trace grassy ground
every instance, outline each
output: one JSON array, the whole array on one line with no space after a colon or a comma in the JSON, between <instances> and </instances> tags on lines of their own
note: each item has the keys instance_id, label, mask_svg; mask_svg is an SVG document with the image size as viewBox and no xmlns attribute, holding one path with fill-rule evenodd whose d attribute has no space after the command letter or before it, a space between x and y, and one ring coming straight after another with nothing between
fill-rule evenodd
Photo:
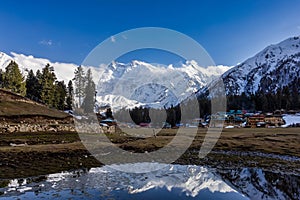
<instances>
[{"instance_id":1,"label":"grassy ground","mask_svg":"<svg viewBox=\"0 0 300 200\"><path fill-rule=\"evenodd\" d=\"M4 101L0 101L0 117L3 116L7 118L7 117L11 117L18 116L18 117L25 116L42 116L54 118L61 119L68 117L69 115L61 111L59 111L55 109L51 109L43 105L37 104L33 104L25 102L20 102Z\"/></svg>"},{"instance_id":2,"label":"grassy ground","mask_svg":"<svg viewBox=\"0 0 300 200\"><path fill-rule=\"evenodd\" d=\"M1 135L0 150L0 179L15 178L35 176L69 170L83 168L95 167L101 165L97 160L93 158L81 143L77 133L65 132L67 133L18 133ZM10 146L11 143L16 144L28 144L21 147L16 147Z\"/></svg>"},{"instance_id":3,"label":"grassy ground","mask_svg":"<svg viewBox=\"0 0 300 200\"><path fill-rule=\"evenodd\" d=\"M48 108L48 107L42 104L37 103L19 95L6 90L0 89L0 117L3 117L7 118L12 117L18 116L16 117L27 116L42 116L60 119L68 117L69 115L61 111L59 111L55 109Z\"/></svg>"},{"instance_id":4,"label":"grassy ground","mask_svg":"<svg viewBox=\"0 0 300 200\"><path fill-rule=\"evenodd\" d=\"M277 154L286 155L296 156L300 157L300 153L299 149L300 145L300 128L275 128L277 129L262 128L250 129L242 128L240 129L223 129L222 133L219 139L214 148L215 151L219 150L232 151L257 151L267 153L273 153ZM153 150L162 147L170 142L176 134L177 129L165 129L158 133L156 138L152 137L143 139L135 140L124 143L124 139L118 135L111 135L110 138L121 147L125 149L132 149L135 151L139 151L141 152L150 150L149 147L154 145L158 147ZM190 148L193 149L199 149L201 145L206 134L207 129L202 129L200 128ZM138 132L136 135L138 136Z\"/></svg>"},{"instance_id":5,"label":"grassy ground","mask_svg":"<svg viewBox=\"0 0 300 200\"><path fill-rule=\"evenodd\" d=\"M260 167L272 170L277 170L287 172L300 173L300 161L279 159L266 156L244 155L238 155L242 152L259 152L267 154L300 157L300 128L279 128L277 129L224 129L212 152L206 158L202 159L198 158L198 153L206 133L207 129L199 129L190 147L176 162L182 164L200 164L226 168L229 167ZM88 168L98 166L102 164L92 156L90 154L82 144L77 133L71 132L63 133L24 133L0 134L0 179L7 179L34 176L81 168ZM137 152L154 151L161 148L170 143L176 134L177 129L165 129L157 133L157 137L152 137L152 130L146 133L140 129L132 129L130 135L121 132L107 135L110 140L121 148L128 151ZM11 146L11 143L18 144L26 144L25 146L17 147ZM181 136L183 141L187 136ZM181 129L182 131L190 131L187 129ZM101 140L101 137L92 136ZM182 145L179 142L178 149Z\"/></svg>"}]
</instances>

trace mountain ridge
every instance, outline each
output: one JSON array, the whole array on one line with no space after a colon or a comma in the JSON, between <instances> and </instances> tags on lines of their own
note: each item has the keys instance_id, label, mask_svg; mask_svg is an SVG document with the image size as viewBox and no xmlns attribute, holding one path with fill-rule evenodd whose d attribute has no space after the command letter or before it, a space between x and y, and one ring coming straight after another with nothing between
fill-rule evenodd
<instances>
[{"instance_id":1,"label":"mountain ridge","mask_svg":"<svg viewBox=\"0 0 300 200\"><path fill-rule=\"evenodd\" d=\"M155 65L140 61L133 61L127 64L114 62L104 69L103 73L100 76L97 89L97 99L101 104L99 105L109 105L116 109L120 109L127 106L123 103L128 102L127 108L146 106L156 108L170 107L171 105L175 105L186 99L200 88L205 86L214 79L230 68L223 66L203 68L194 61L188 61L179 67L175 67L171 65L166 66L160 65ZM152 102L148 100L152 98Z\"/></svg>"},{"instance_id":2,"label":"mountain ridge","mask_svg":"<svg viewBox=\"0 0 300 200\"><path fill-rule=\"evenodd\" d=\"M266 92L274 92L281 87L287 86L296 79L300 77L300 36L289 38L277 44L270 45L252 57L248 59L227 71L221 76L223 80L226 90L227 95L241 95L243 92L247 95L253 94L259 91Z\"/></svg>"},{"instance_id":3,"label":"mountain ridge","mask_svg":"<svg viewBox=\"0 0 300 200\"><path fill-rule=\"evenodd\" d=\"M210 66L206 68L199 66L196 62L192 60L175 67L172 65L153 64L142 61L134 60L129 63L112 62L109 66L98 65L100 67L90 67L82 66L85 70L88 68L92 70L93 80L96 84L97 90L97 98L99 106L108 104L117 109L124 107L130 107L143 106L147 105L151 107L158 107L169 106L172 104L176 104L191 94L197 91L199 87L202 88L209 82L230 68L226 66ZM12 57L2 52L0 54L0 69L4 70L11 60L16 62L25 76L30 68L35 72L42 69L48 62L53 67L58 80L64 80L66 83L74 77L74 72L78 65L67 63L52 62L48 59L36 58L31 55L27 56L23 54L11 53ZM153 102L148 102L140 101L146 99L152 95L156 95L158 99L152 98ZM173 96L173 98L162 98L160 91L165 92L165 96ZM123 94L129 89L120 86L130 86L130 93ZM153 82L158 86L156 91ZM161 100L165 103L156 103ZM144 92L146 87L148 91ZM137 91L141 91L139 94Z\"/></svg>"}]
</instances>

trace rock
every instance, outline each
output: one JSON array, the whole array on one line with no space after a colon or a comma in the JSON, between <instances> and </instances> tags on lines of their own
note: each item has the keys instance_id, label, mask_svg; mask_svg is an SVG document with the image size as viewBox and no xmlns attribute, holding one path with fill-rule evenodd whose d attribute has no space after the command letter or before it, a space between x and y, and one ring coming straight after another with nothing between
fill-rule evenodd
<instances>
[{"instance_id":1,"label":"rock","mask_svg":"<svg viewBox=\"0 0 300 200\"><path fill-rule=\"evenodd\" d=\"M58 131L56 129L51 127L52 128L47 129L49 130L47 131L56 132Z\"/></svg>"},{"instance_id":2,"label":"rock","mask_svg":"<svg viewBox=\"0 0 300 200\"><path fill-rule=\"evenodd\" d=\"M22 132L32 132L32 128L29 128L31 127L25 124L24 123L21 127L20 125L19 131Z\"/></svg>"},{"instance_id":3,"label":"rock","mask_svg":"<svg viewBox=\"0 0 300 200\"><path fill-rule=\"evenodd\" d=\"M14 126L10 126L7 128L7 132L11 133L15 132L16 128Z\"/></svg>"}]
</instances>

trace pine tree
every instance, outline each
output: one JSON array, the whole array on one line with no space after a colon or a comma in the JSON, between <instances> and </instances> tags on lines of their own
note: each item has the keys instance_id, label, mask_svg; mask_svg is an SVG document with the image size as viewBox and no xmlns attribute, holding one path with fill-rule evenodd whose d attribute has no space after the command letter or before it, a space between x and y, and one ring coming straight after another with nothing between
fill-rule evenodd
<instances>
[{"instance_id":1,"label":"pine tree","mask_svg":"<svg viewBox=\"0 0 300 200\"><path fill-rule=\"evenodd\" d=\"M64 81L56 81L54 89L54 100L52 106L60 110L64 110L66 105L66 97L67 93L66 86L64 83Z\"/></svg>"},{"instance_id":2,"label":"pine tree","mask_svg":"<svg viewBox=\"0 0 300 200\"><path fill-rule=\"evenodd\" d=\"M276 108L278 109L282 109L282 93L281 88L278 88L275 95Z\"/></svg>"},{"instance_id":3,"label":"pine tree","mask_svg":"<svg viewBox=\"0 0 300 200\"><path fill-rule=\"evenodd\" d=\"M11 61L9 65L6 68L6 70L3 76L3 84L4 88L8 89L12 91L20 94L24 96L26 93L26 89L23 75L22 75L20 70L16 62L12 61Z\"/></svg>"},{"instance_id":4,"label":"pine tree","mask_svg":"<svg viewBox=\"0 0 300 200\"><path fill-rule=\"evenodd\" d=\"M291 101L292 109L296 110L300 108L299 103L300 95L298 91L299 91L299 84L298 82L297 84L297 79L298 79L299 82L300 78L298 78L296 78L291 84Z\"/></svg>"},{"instance_id":5,"label":"pine tree","mask_svg":"<svg viewBox=\"0 0 300 200\"><path fill-rule=\"evenodd\" d=\"M111 108L107 108L106 113L105 111L106 118L113 119L114 119L113 114Z\"/></svg>"},{"instance_id":6,"label":"pine tree","mask_svg":"<svg viewBox=\"0 0 300 200\"><path fill-rule=\"evenodd\" d=\"M39 83L41 84L41 98L42 102L50 106L54 106L54 92L55 88L54 85L56 78L53 67L49 67L51 66L48 64L43 68L41 76L39 79Z\"/></svg>"},{"instance_id":7,"label":"pine tree","mask_svg":"<svg viewBox=\"0 0 300 200\"><path fill-rule=\"evenodd\" d=\"M36 71L36 77L39 81L42 77L42 74L39 69Z\"/></svg>"},{"instance_id":8,"label":"pine tree","mask_svg":"<svg viewBox=\"0 0 300 200\"><path fill-rule=\"evenodd\" d=\"M282 89L282 96L283 94L282 104L286 110L289 110L291 106L291 99L290 90L288 86L284 86Z\"/></svg>"},{"instance_id":9,"label":"pine tree","mask_svg":"<svg viewBox=\"0 0 300 200\"><path fill-rule=\"evenodd\" d=\"M34 74L32 70L30 70L27 76L26 81L26 97L27 97L33 100L38 101L40 98L40 93L39 95L40 88L40 84L38 79Z\"/></svg>"},{"instance_id":10,"label":"pine tree","mask_svg":"<svg viewBox=\"0 0 300 200\"><path fill-rule=\"evenodd\" d=\"M36 96L38 99L37 101L41 102L42 86L41 82L42 80L42 74L39 69L38 71L37 69L36 73L36 77L38 81L38 83L36 87Z\"/></svg>"},{"instance_id":11,"label":"pine tree","mask_svg":"<svg viewBox=\"0 0 300 200\"><path fill-rule=\"evenodd\" d=\"M0 88L3 88L3 77L4 75L1 68L0 71Z\"/></svg>"},{"instance_id":12,"label":"pine tree","mask_svg":"<svg viewBox=\"0 0 300 200\"><path fill-rule=\"evenodd\" d=\"M75 73L74 71L75 76L73 80L75 81L75 96L78 97L79 104L79 108L82 104L82 100L85 96L85 87L86 79L85 81L84 71L82 67L83 66L79 66L75 71Z\"/></svg>"},{"instance_id":13,"label":"pine tree","mask_svg":"<svg viewBox=\"0 0 300 200\"><path fill-rule=\"evenodd\" d=\"M68 82L67 92L66 107L67 110L72 110L73 108L73 104L72 106L73 102L73 97L74 93L73 84L71 80Z\"/></svg>"},{"instance_id":14,"label":"pine tree","mask_svg":"<svg viewBox=\"0 0 300 200\"><path fill-rule=\"evenodd\" d=\"M85 78L86 82L85 91L85 97L83 102L82 105L83 108L85 113L92 113L94 111L95 99L95 84L92 79L92 73L90 69L89 69Z\"/></svg>"}]
</instances>

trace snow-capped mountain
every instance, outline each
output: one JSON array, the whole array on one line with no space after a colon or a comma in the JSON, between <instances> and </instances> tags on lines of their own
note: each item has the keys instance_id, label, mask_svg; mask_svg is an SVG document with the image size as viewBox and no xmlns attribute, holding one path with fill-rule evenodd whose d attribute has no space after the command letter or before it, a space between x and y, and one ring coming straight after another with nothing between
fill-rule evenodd
<instances>
[{"instance_id":1,"label":"snow-capped mountain","mask_svg":"<svg viewBox=\"0 0 300 200\"><path fill-rule=\"evenodd\" d=\"M267 47L263 50L254 56L248 59L244 62L232 68L226 72L221 76L224 82L227 94L236 94L238 95L244 92L247 94L253 94L260 90L264 92L275 92L278 88L282 88L284 86L290 86L291 84L295 84L296 79L300 79L300 37L293 37L279 43L275 45L271 45ZM210 87L213 87L214 82Z\"/></svg>"},{"instance_id":2,"label":"snow-capped mountain","mask_svg":"<svg viewBox=\"0 0 300 200\"><path fill-rule=\"evenodd\" d=\"M137 107L142 106L159 107L175 105L208 84L212 80L221 75L231 67L224 66L210 66L206 68L201 67L194 61L190 61L175 67L173 65L165 66L161 64L152 64L135 60L127 64L114 62L107 66L103 65L99 67L90 67L82 66L86 69L91 68L94 82L97 84L97 99L99 106L108 104L115 109ZM48 62L53 67L58 80L64 80L66 83L74 77L74 72L78 65L70 63L51 62L50 60L41 58L36 58L30 55L29 56L12 52L10 56L4 53L0 52L0 69L4 70L7 65L13 60L18 64L24 75L31 69L35 72L42 69Z\"/></svg>"},{"instance_id":3,"label":"snow-capped mountain","mask_svg":"<svg viewBox=\"0 0 300 200\"><path fill-rule=\"evenodd\" d=\"M129 108L142 105L151 107L160 108L164 106L168 107L177 104L196 92L200 88L204 87L214 79L218 77L231 67L223 66L211 66L207 68L200 67L195 61L188 61L180 66L178 67L170 66L164 66L160 64L152 64L140 61L133 61L127 64L114 62L105 68L99 79L97 90L98 94L97 100L104 105L107 104L111 105L115 110L124 107Z\"/></svg>"}]
</instances>

